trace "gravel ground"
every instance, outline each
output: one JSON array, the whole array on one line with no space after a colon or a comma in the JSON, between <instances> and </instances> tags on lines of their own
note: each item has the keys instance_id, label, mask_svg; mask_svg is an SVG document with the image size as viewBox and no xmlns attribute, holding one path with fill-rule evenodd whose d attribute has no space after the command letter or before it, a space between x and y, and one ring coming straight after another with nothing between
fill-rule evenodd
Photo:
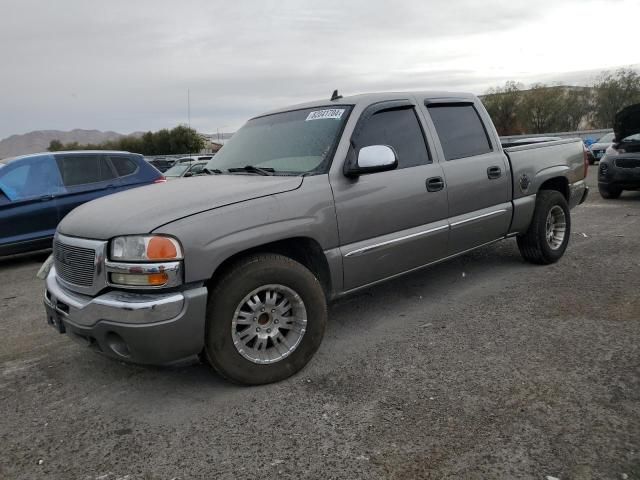
<instances>
[{"instance_id":1,"label":"gravel ground","mask_svg":"<svg viewBox=\"0 0 640 480\"><path fill-rule=\"evenodd\" d=\"M0 259L0 479L115 479L312 478L425 478L640 479L640 193L625 192L620 199L604 201L593 188L588 202L573 211L574 227L568 252L558 264L541 268L523 262L512 239L342 300L331 307L327 334L319 353L300 374L279 384L248 388L227 384L202 364L160 369L117 363L80 347L46 325L41 304L42 282L33 277L47 253Z\"/></svg>"}]
</instances>

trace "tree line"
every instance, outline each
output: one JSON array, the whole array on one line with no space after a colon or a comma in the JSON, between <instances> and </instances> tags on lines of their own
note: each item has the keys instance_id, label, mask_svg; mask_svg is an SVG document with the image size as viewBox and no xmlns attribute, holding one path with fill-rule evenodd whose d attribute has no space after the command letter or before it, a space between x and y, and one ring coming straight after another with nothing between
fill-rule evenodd
<instances>
[{"instance_id":1,"label":"tree line","mask_svg":"<svg viewBox=\"0 0 640 480\"><path fill-rule=\"evenodd\" d=\"M631 69L620 69L614 72L603 72L587 87L571 87L538 83L527 89L520 83L509 81L503 85L489 89L481 98L500 135L507 135L562 132L573 131L583 128L599 129L612 128L615 114L624 107L636 103L640 103L640 73Z\"/></svg>"},{"instance_id":2,"label":"tree line","mask_svg":"<svg viewBox=\"0 0 640 480\"><path fill-rule=\"evenodd\" d=\"M144 155L154 155L194 153L200 152L205 146L204 139L193 129L181 125L171 129L163 129L156 132L147 132L140 136L126 136L99 144L81 144L74 142L64 144L58 140L51 140L48 151L86 150L114 150L127 151Z\"/></svg>"}]
</instances>

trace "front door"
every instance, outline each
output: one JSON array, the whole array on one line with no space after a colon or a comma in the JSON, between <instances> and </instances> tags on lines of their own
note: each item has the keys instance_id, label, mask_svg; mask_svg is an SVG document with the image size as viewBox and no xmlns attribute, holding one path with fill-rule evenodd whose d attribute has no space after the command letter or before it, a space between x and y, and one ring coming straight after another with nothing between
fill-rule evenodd
<instances>
[{"instance_id":1,"label":"front door","mask_svg":"<svg viewBox=\"0 0 640 480\"><path fill-rule=\"evenodd\" d=\"M37 241L39 246L45 247L47 243L53 236L58 223L57 195L62 191L61 180L53 158L49 155L42 155L16 161L0 169L0 245L19 244L33 244Z\"/></svg>"},{"instance_id":2,"label":"front door","mask_svg":"<svg viewBox=\"0 0 640 480\"><path fill-rule=\"evenodd\" d=\"M356 178L339 177L332 181L343 260L344 288L349 290L396 275L426 264L445 255L448 235L446 190L441 165L432 161L427 149L426 141L413 104L407 100L402 102L389 102L388 108L384 104L376 104L363 113L354 133L350 155L357 155L361 148L372 145L386 145L393 148L398 159L397 170L361 175Z\"/></svg>"}]
</instances>

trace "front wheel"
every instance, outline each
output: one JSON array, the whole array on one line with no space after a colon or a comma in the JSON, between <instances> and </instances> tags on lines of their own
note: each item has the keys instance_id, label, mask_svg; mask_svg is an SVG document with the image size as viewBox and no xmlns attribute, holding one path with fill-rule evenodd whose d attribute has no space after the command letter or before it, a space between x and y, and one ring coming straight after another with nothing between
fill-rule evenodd
<instances>
[{"instance_id":1,"label":"front wheel","mask_svg":"<svg viewBox=\"0 0 640 480\"><path fill-rule=\"evenodd\" d=\"M570 213L566 199L559 191L543 190L537 194L536 204L532 221L526 233L517 237L517 243L521 254L525 260L537 264L550 264L559 260L563 255L568 245L571 228L571 222Z\"/></svg>"},{"instance_id":2,"label":"front wheel","mask_svg":"<svg viewBox=\"0 0 640 480\"><path fill-rule=\"evenodd\" d=\"M614 187L610 186L600 185L598 187L600 195L605 199L615 199L621 196L622 190L621 188Z\"/></svg>"},{"instance_id":3,"label":"front wheel","mask_svg":"<svg viewBox=\"0 0 640 480\"><path fill-rule=\"evenodd\" d=\"M251 256L238 262L218 281L209 295L205 352L208 361L225 378L238 383L254 385L280 381L296 373L306 365L319 347L324 333L327 317L326 299L321 285L313 273L299 263L287 257L273 254L260 254Z\"/></svg>"}]
</instances>

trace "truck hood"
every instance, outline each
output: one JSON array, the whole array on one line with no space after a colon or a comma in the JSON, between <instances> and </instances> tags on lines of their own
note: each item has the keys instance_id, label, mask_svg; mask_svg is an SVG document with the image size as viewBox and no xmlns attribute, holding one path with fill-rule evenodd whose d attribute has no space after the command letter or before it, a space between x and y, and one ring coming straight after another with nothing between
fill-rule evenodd
<instances>
[{"instance_id":1,"label":"truck hood","mask_svg":"<svg viewBox=\"0 0 640 480\"><path fill-rule=\"evenodd\" d=\"M640 104L634 104L623 109L616 114L614 121L614 130L616 142L618 142L627 137L634 134L640 133Z\"/></svg>"},{"instance_id":2,"label":"truck hood","mask_svg":"<svg viewBox=\"0 0 640 480\"><path fill-rule=\"evenodd\" d=\"M303 177L236 175L217 175L215 176L201 176L164 183L145 186L103 197L79 206L64 218L58 227L58 231L66 235L93 239L104 240L120 235L148 233L163 225L179 219L205 211L240 202L298 189L303 181Z\"/></svg>"}]
</instances>

